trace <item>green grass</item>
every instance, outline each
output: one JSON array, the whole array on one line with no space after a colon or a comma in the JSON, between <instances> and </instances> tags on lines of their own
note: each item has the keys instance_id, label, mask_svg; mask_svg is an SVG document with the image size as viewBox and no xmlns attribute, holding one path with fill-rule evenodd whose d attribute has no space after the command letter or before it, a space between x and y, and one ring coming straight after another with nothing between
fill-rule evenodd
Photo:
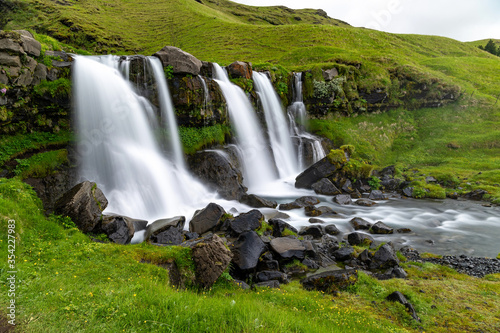
<instances>
[{"instance_id":1,"label":"green grass","mask_svg":"<svg viewBox=\"0 0 500 333\"><path fill-rule=\"evenodd\" d=\"M178 289L170 284L167 271L158 265L174 260L186 276L193 268L188 249L177 247L158 247L145 244L125 246L93 242L64 218L43 215L41 202L30 187L15 179L0 179L0 214L4 227L0 231L0 250L4 255L0 277L4 282L7 275L7 220L15 220L17 285L16 296L16 321L21 332L119 332L123 331L146 332L331 332L418 332L422 330L435 332L494 331L499 329L500 274L492 275L479 279L459 274L448 268L429 264L403 263L410 276L407 280L397 279L379 281L361 273L355 286L337 296L302 290L297 280L279 289L240 290L222 277L210 290ZM415 323L400 304L385 301L385 296L396 290L403 292L414 306L423 322ZM0 297L0 304L5 307L9 299L5 291Z\"/></svg>"},{"instance_id":2,"label":"green grass","mask_svg":"<svg viewBox=\"0 0 500 333\"><path fill-rule=\"evenodd\" d=\"M394 164L407 169L419 168L421 174L432 175L448 183L454 188L461 186L467 190L482 188L488 191L494 200L500 199L500 186L496 185L500 177L500 134L498 130L500 123L500 105L494 106L488 103L477 104L476 100L466 100L443 108L422 109L411 111L400 109L381 113L363 114L327 119L314 119L310 121L311 130L332 140L337 146L349 144L356 146L355 156L381 167ZM435 188L434 197L443 197L443 192Z\"/></svg>"}]
</instances>

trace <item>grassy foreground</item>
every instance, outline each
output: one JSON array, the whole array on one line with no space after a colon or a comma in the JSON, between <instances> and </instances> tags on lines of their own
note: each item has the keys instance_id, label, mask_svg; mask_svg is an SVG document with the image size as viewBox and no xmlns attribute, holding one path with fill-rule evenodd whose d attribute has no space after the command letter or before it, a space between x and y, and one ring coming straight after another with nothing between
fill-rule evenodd
<instances>
[{"instance_id":1,"label":"grassy foreground","mask_svg":"<svg viewBox=\"0 0 500 333\"><path fill-rule=\"evenodd\" d=\"M0 247L2 258L1 280L5 282L9 275L7 265L8 220L15 220L16 254L16 331L21 332L273 332L458 332L481 330L489 333L500 329L500 274L490 275L482 279L472 278L455 272L450 269L430 264L403 263L403 267L409 272L409 279L375 280L362 272L356 285L350 290L334 296L303 290L297 280L279 290L264 289L251 291L241 290L223 276L211 290L177 289L170 285L167 271L160 266L140 262L144 260L158 264L174 261L188 275L192 267L188 249L176 247L157 247L145 244L125 246L92 242L88 236L81 234L67 218L43 215L41 204L29 186L15 179L0 179L0 216L2 223L0 234ZM421 319L421 323L413 321L402 305L386 301L384 297L397 290L403 292L414 306ZM3 309L10 303L4 283L0 303Z\"/></svg>"}]
</instances>

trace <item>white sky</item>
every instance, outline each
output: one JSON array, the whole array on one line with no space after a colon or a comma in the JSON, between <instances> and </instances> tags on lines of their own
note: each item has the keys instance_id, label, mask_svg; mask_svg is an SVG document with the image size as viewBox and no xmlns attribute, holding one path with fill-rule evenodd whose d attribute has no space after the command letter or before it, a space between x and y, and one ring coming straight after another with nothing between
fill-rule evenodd
<instances>
[{"instance_id":1,"label":"white sky","mask_svg":"<svg viewBox=\"0 0 500 333\"><path fill-rule=\"evenodd\" d=\"M395 33L408 33L445 36L462 41L471 41L490 38L500 39L500 0L403 0L274 0L231 0L238 3L256 6L262 6L283 5L293 9L307 8L322 9L326 11L330 17L342 20L356 27L365 27Z\"/></svg>"}]
</instances>

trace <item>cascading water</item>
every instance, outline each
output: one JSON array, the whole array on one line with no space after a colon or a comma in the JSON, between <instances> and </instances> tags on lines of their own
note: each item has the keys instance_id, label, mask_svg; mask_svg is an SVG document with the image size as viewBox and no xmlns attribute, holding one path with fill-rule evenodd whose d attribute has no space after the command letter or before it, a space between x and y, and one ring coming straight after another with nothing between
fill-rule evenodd
<instances>
[{"instance_id":1,"label":"cascading water","mask_svg":"<svg viewBox=\"0 0 500 333\"><path fill-rule=\"evenodd\" d=\"M155 57L148 57L149 60L152 66L155 80L158 86L160 106L163 128L167 130L169 141L169 147L173 154L173 159L176 166L185 170L185 165L182 147L179 135L173 104L167 84L162 65L159 59Z\"/></svg>"},{"instance_id":2,"label":"cascading water","mask_svg":"<svg viewBox=\"0 0 500 333\"><path fill-rule=\"evenodd\" d=\"M302 87L302 73L294 73L294 83L295 87L294 94L294 102L288 108L288 114L290 125L290 131L298 141L298 152L299 160L301 163L301 169L304 169L323 158L326 155L322 146L319 138L305 131L307 119L307 115L305 106L303 102ZM306 154L306 151L311 153ZM308 159L307 155L310 155Z\"/></svg>"},{"instance_id":3,"label":"cascading water","mask_svg":"<svg viewBox=\"0 0 500 333\"><path fill-rule=\"evenodd\" d=\"M247 97L242 89L230 82L227 74L218 64L214 63L214 77L219 85L226 100L230 116L230 120L235 130L238 146L241 151L242 163L244 178L247 187L251 190L264 186L277 179L278 177L276 170L269 151L269 147L267 143L257 117Z\"/></svg>"},{"instance_id":4,"label":"cascading water","mask_svg":"<svg viewBox=\"0 0 500 333\"><path fill-rule=\"evenodd\" d=\"M262 104L268 129L269 136L272 150L280 178L284 178L297 175L300 171L299 159L293 145L291 132L280 101L269 78L264 74L253 71L253 78L256 91Z\"/></svg>"},{"instance_id":5,"label":"cascading water","mask_svg":"<svg viewBox=\"0 0 500 333\"><path fill-rule=\"evenodd\" d=\"M133 90L130 84L118 73L116 64L111 57L85 57L77 56L74 63L73 82L76 117L78 128L81 178L96 182L110 201L106 211L151 221L155 219L187 214L200 207L213 197L204 187L187 173L183 166L173 163L164 156L154 138L143 101Z\"/></svg>"}]
</instances>

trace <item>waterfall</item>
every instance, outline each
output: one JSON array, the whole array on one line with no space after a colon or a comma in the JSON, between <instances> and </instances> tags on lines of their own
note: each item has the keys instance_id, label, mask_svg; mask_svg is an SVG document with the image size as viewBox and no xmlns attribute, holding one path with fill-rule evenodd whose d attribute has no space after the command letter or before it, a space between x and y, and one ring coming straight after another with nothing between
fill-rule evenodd
<instances>
[{"instance_id":1,"label":"waterfall","mask_svg":"<svg viewBox=\"0 0 500 333\"><path fill-rule=\"evenodd\" d=\"M230 82L227 74L218 64L214 63L214 76L221 89L226 101L229 113L231 123L235 131L237 143L241 152L242 166L245 184L250 190L267 185L278 178L274 164L269 151L269 147L256 114L243 90L234 84Z\"/></svg>"},{"instance_id":2,"label":"waterfall","mask_svg":"<svg viewBox=\"0 0 500 333\"><path fill-rule=\"evenodd\" d=\"M144 106L148 101L135 94L131 84L118 72L117 57L88 57L76 56L73 69L73 83L75 114L77 126L79 161L81 178L96 182L109 200L109 205L106 211L151 221L151 220L185 214L193 211L195 207L201 207L212 195L198 182L189 175L176 156L173 162L165 157L153 135L150 112ZM157 80L159 90L168 89L165 82L164 86ZM165 98L161 104L168 102ZM153 68L157 67L153 60Z\"/></svg>"},{"instance_id":3,"label":"waterfall","mask_svg":"<svg viewBox=\"0 0 500 333\"><path fill-rule=\"evenodd\" d=\"M293 145L291 132L280 100L270 80L265 74L253 71L253 78L256 91L262 104L266 121L272 150L280 178L283 178L297 175L300 171L299 160Z\"/></svg>"},{"instance_id":4,"label":"waterfall","mask_svg":"<svg viewBox=\"0 0 500 333\"><path fill-rule=\"evenodd\" d=\"M171 96L168 88L166 78L164 74L163 67L159 59L155 57L148 57L149 60L152 66L155 80L158 86L158 90L163 128L167 130L168 134L169 147L173 154L174 163L185 170L185 165L182 147L179 135L176 118Z\"/></svg>"},{"instance_id":5,"label":"waterfall","mask_svg":"<svg viewBox=\"0 0 500 333\"><path fill-rule=\"evenodd\" d=\"M307 115L305 106L303 102L302 87L302 73L294 73L294 102L288 108L288 114L290 126L290 131L298 142L298 154L301 165L301 169L304 169L326 156L323 148L320 139L312 134L306 132Z\"/></svg>"}]
</instances>

